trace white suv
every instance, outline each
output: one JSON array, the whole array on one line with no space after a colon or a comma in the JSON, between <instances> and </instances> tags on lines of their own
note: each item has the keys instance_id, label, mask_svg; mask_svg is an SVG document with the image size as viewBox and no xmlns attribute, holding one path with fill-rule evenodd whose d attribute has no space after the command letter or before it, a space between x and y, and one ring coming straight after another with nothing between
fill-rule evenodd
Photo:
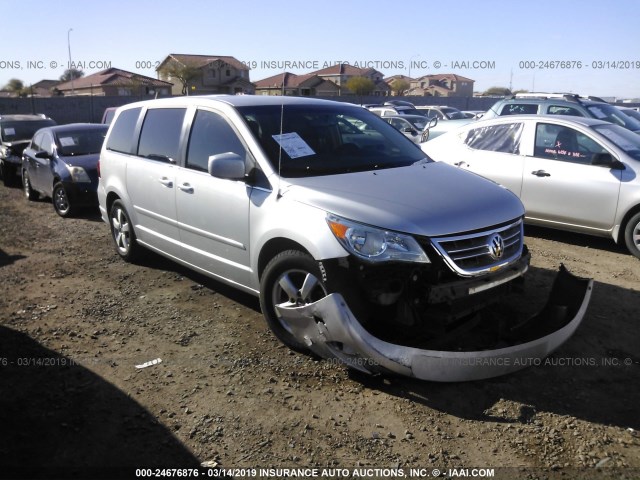
<instances>
[{"instance_id":1,"label":"white suv","mask_svg":"<svg viewBox=\"0 0 640 480\"><path fill-rule=\"evenodd\" d=\"M173 98L125 105L118 110L101 151L99 197L102 218L109 224L118 254L132 261L143 246L209 276L258 296L269 327L282 342L297 350L310 350L321 356L339 359L351 367L367 372L392 372L425 379L448 381L484 378L516 370L529 362L514 359L544 356L566 340L581 322L592 285L563 272L553 297L562 303L561 318L539 318L520 324L514 315L507 330L488 307L508 293L528 269L529 255L523 243L523 206L513 194L485 179L432 160L393 127L364 109L342 103L299 98L235 96ZM456 335L458 327L478 319L478 315L485 315L478 334ZM502 359L476 364L468 359Z\"/></svg>"}]
</instances>

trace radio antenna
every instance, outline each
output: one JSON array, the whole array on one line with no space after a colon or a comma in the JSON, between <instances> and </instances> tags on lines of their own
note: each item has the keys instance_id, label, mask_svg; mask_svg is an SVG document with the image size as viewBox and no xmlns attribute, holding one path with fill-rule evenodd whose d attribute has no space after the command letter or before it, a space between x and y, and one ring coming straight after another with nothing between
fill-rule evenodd
<instances>
[{"instance_id":1,"label":"radio antenna","mask_svg":"<svg viewBox=\"0 0 640 480\"><path fill-rule=\"evenodd\" d=\"M278 145L279 145L278 160L278 184L277 199L281 198L282 196L280 185L281 181L281 173L282 151L282 144L281 146L283 131L284 103L286 70L282 75L281 92L281 107L280 130L280 135Z\"/></svg>"}]
</instances>

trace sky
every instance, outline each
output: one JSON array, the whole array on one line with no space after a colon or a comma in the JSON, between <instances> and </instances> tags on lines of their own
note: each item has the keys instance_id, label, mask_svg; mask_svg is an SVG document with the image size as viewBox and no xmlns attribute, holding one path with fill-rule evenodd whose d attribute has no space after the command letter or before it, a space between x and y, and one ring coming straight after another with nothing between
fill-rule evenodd
<instances>
[{"instance_id":1,"label":"sky","mask_svg":"<svg viewBox=\"0 0 640 480\"><path fill-rule=\"evenodd\" d=\"M111 66L157 78L155 67L170 53L232 56L249 65L251 82L287 71L301 75L339 62L375 68L387 76L399 74L415 77L429 74L453 73L474 79L476 92L496 86L543 92L567 92L622 99L640 97L640 0L593 1L538 0L534 2L460 0L456 2L352 0L241 2L192 0L185 2L154 0L96 2L76 0L60 0L52 4L36 0L22 0L18 9L26 14L18 20L4 18L0 46L0 88L16 77L28 85L43 79L58 79L69 63L69 46L72 62L88 75ZM14 2L0 0L2 12L16 8Z\"/></svg>"}]
</instances>

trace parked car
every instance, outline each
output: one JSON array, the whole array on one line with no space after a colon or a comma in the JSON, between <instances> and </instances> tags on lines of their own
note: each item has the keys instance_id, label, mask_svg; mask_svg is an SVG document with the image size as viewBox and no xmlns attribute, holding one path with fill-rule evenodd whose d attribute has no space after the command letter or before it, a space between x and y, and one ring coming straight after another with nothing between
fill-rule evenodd
<instances>
[{"instance_id":1,"label":"parked car","mask_svg":"<svg viewBox=\"0 0 640 480\"><path fill-rule=\"evenodd\" d=\"M108 127L108 125L80 123L39 129L35 134L28 147L24 150L22 158L22 179L25 195L28 200L37 199L39 195L52 198L54 209L61 217L72 216L80 207L97 206L97 193L98 177L97 166L100 152Z\"/></svg>"},{"instance_id":2,"label":"parked car","mask_svg":"<svg viewBox=\"0 0 640 480\"><path fill-rule=\"evenodd\" d=\"M458 109L453 107L443 106L417 106L416 109L420 110L424 114L429 117L437 117L441 121L456 120L460 120L468 118L463 112Z\"/></svg>"},{"instance_id":3,"label":"parked car","mask_svg":"<svg viewBox=\"0 0 640 480\"><path fill-rule=\"evenodd\" d=\"M491 306L518 285L530 262L523 240L523 206L514 194L480 177L431 160L386 122L359 106L308 98L255 96L192 96L139 102L119 108L101 152L98 195L102 217L109 226L117 253L125 260L133 260L144 247L258 297L266 322L277 338L292 348L339 360L361 372L401 374L429 380L455 381L485 378L513 371L554 350L572 334L582 320L593 284L560 271L549 308L557 310L561 316L542 315L521 323L515 315L496 320Z\"/></svg>"},{"instance_id":4,"label":"parked car","mask_svg":"<svg viewBox=\"0 0 640 480\"><path fill-rule=\"evenodd\" d=\"M427 141L429 134L429 127L436 124L426 117L419 115L398 115L394 116L386 116L381 118L402 133L413 142L417 144Z\"/></svg>"},{"instance_id":5,"label":"parked car","mask_svg":"<svg viewBox=\"0 0 640 480\"><path fill-rule=\"evenodd\" d=\"M627 107L618 106L617 108L619 108L624 114L629 116L635 119L640 122L640 111L637 111L639 110L633 108Z\"/></svg>"},{"instance_id":6,"label":"parked car","mask_svg":"<svg viewBox=\"0 0 640 480\"><path fill-rule=\"evenodd\" d=\"M368 110L378 116L383 117L387 116L408 115L424 115L423 113L412 106L406 105L384 104L385 105L378 106L368 107Z\"/></svg>"},{"instance_id":7,"label":"parked car","mask_svg":"<svg viewBox=\"0 0 640 480\"><path fill-rule=\"evenodd\" d=\"M608 237L625 244L631 253L640 258L640 137L621 126L590 118L553 115L536 116L524 115L482 120L422 145L422 149L433 159L451 164L494 180L518 195L526 206L526 222L549 227Z\"/></svg>"},{"instance_id":8,"label":"parked car","mask_svg":"<svg viewBox=\"0 0 640 480\"><path fill-rule=\"evenodd\" d=\"M622 112L614 106L597 97L582 97L572 94L523 93L497 101L481 118L490 119L500 116L530 114L566 115L593 118L610 122L640 134L640 121L630 117Z\"/></svg>"},{"instance_id":9,"label":"parked car","mask_svg":"<svg viewBox=\"0 0 640 480\"><path fill-rule=\"evenodd\" d=\"M17 174L20 170L22 152L29 143L33 135L38 129L57 124L53 120L41 114L36 115L0 115L0 174L6 186L13 185L17 179Z\"/></svg>"}]
</instances>

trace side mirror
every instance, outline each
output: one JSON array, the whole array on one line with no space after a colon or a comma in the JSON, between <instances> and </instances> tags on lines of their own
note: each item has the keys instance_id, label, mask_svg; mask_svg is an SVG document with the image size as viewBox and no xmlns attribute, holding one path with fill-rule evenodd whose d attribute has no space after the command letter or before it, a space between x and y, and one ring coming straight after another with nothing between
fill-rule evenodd
<instances>
[{"instance_id":1,"label":"side mirror","mask_svg":"<svg viewBox=\"0 0 640 480\"><path fill-rule=\"evenodd\" d=\"M438 117L431 117L425 129L429 129L434 127L437 125L438 121Z\"/></svg>"},{"instance_id":2,"label":"side mirror","mask_svg":"<svg viewBox=\"0 0 640 480\"><path fill-rule=\"evenodd\" d=\"M208 171L210 175L217 178L233 180L245 180L245 161L238 154L231 152L224 153L213 155L208 158Z\"/></svg>"},{"instance_id":3,"label":"side mirror","mask_svg":"<svg viewBox=\"0 0 640 480\"><path fill-rule=\"evenodd\" d=\"M35 158L42 159L50 159L51 157L49 153L45 151L39 151L34 154Z\"/></svg>"},{"instance_id":4,"label":"side mirror","mask_svg":"<svg viewBox=\"0 0 640 480\"><path fill-rule=\"evenodd\" d=\"M593 155L591 163L592 165L597 166L619 170L625 170L624 164L618 160L614 159L610 153L598 153Z\"/></svg>"}]
</instances>

